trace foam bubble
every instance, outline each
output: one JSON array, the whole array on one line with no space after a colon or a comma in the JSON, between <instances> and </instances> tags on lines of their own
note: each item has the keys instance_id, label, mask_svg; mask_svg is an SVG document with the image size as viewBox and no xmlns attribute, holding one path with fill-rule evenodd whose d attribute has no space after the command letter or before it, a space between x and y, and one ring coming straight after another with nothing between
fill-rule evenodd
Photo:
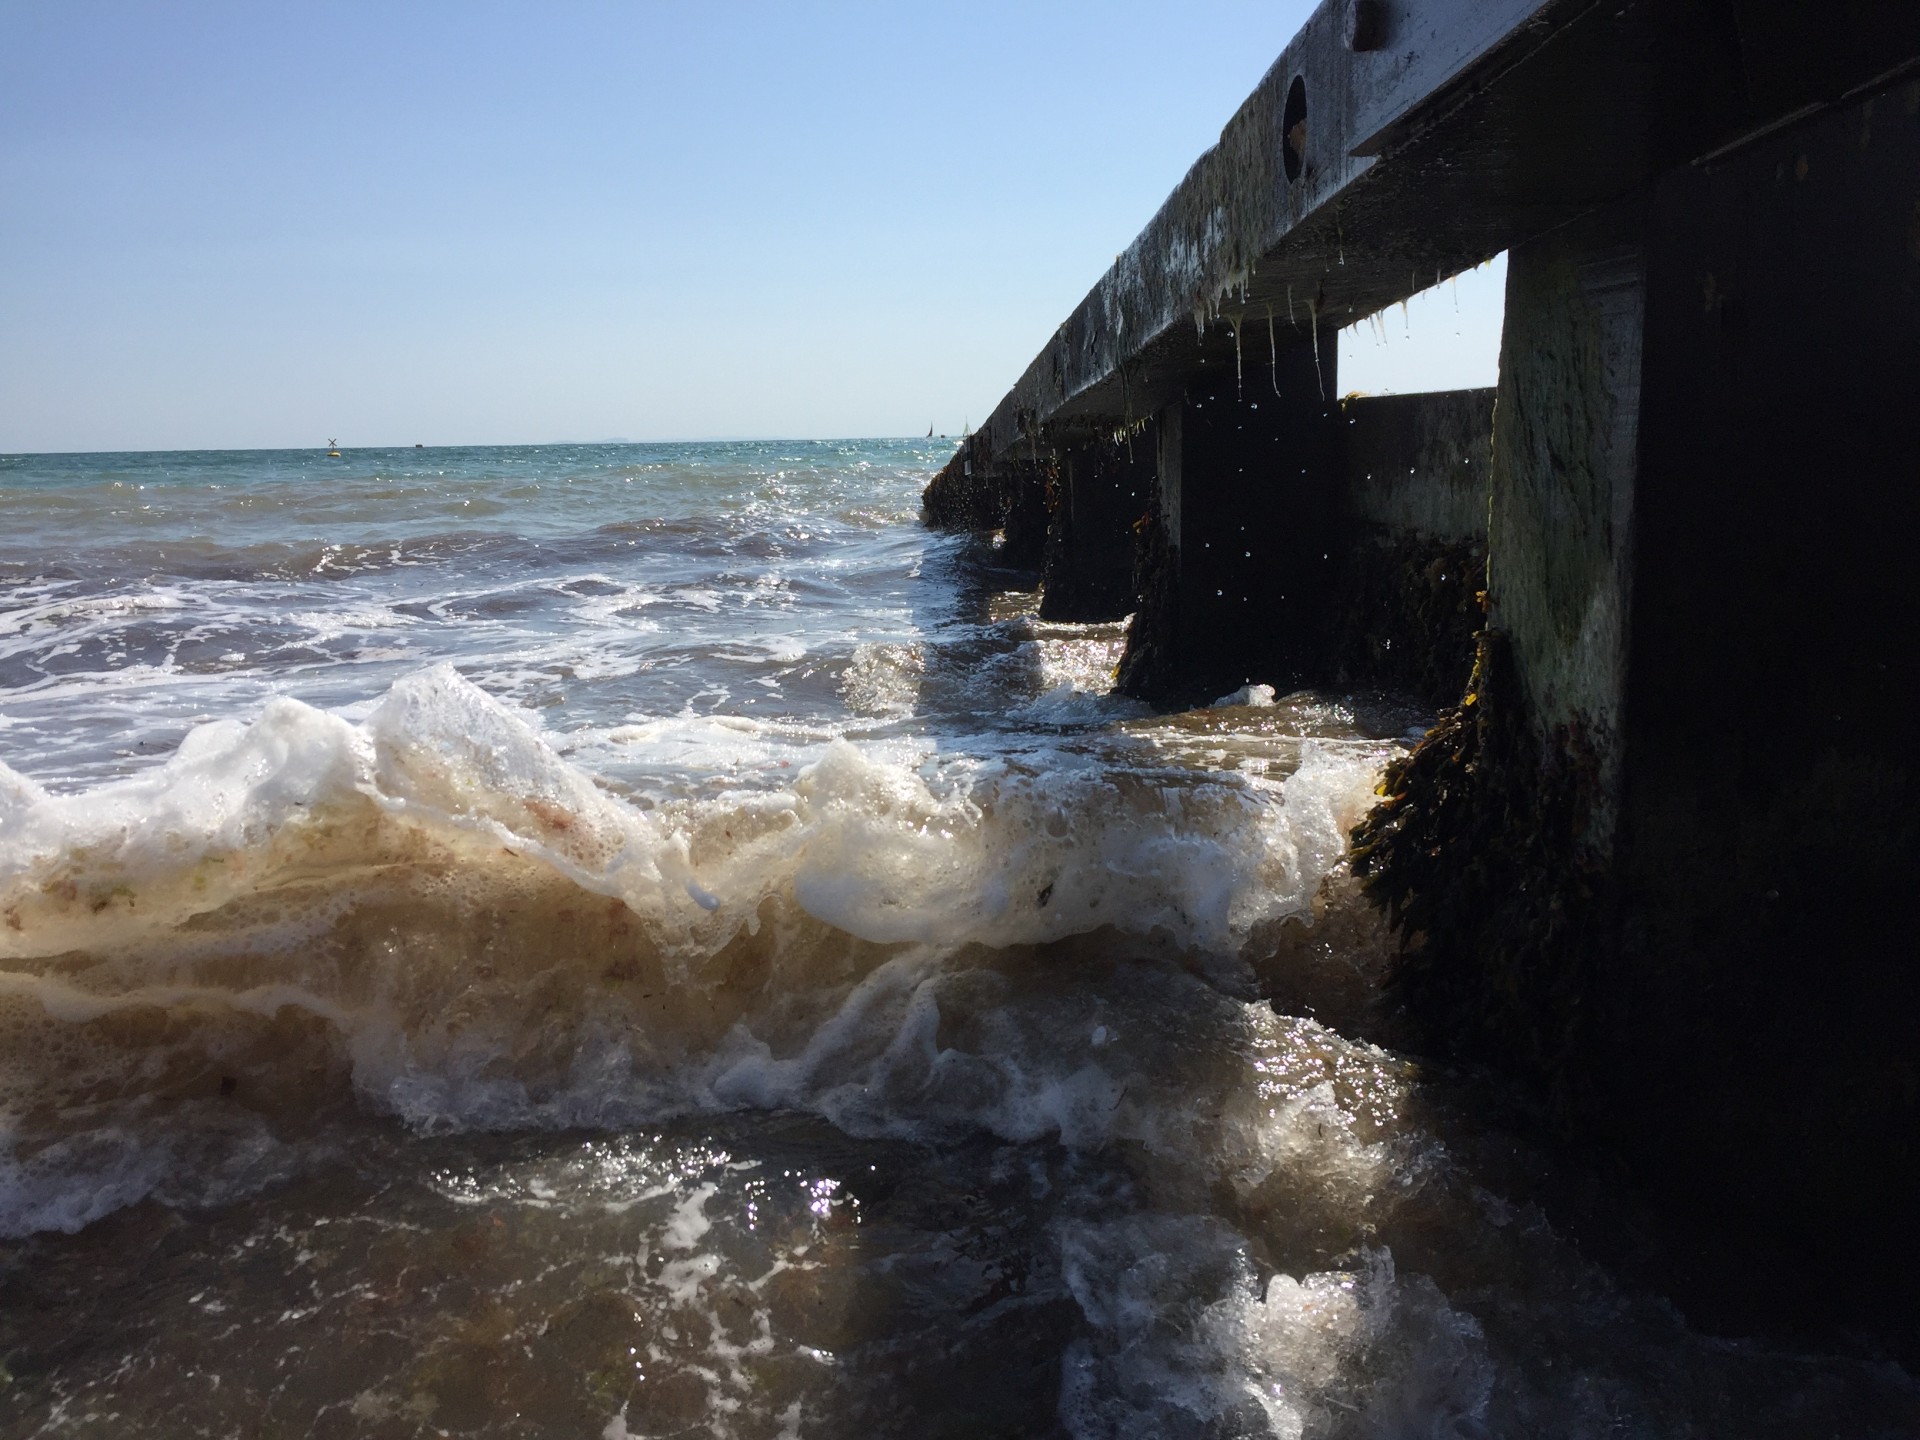
<instances>
[{"instance_id":1,"label":"foam bubble","mask_svg":"<svg viewBox=\"0 0 1920 1440\"><path fill-rule=\"evenodd\" d=\"M1235 707L1270 708L1275 704L1276 693L1272 685L1250 684L1214 700L1210 708L1231 708Z\"/></svg>"}]
</instances>

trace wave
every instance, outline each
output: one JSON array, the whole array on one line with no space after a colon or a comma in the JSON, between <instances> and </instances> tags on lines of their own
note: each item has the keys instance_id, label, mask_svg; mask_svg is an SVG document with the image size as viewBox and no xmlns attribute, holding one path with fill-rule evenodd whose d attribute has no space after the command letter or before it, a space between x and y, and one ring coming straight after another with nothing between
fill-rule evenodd
<instances>
[{"instance_id":1,"label":"wave","mask_svg":"<svg viewBox=\"0 0 1920 1440\"><path fill-rule=\"evenodd\" d=\"M1284 781L1118 766L1085 754L882 756L836 740L788 781L755 778L651 809L617 796L559 756L536 727L442 665L403 679L357 721L281 697L252 721L202 725L157 769L80 793L55 795L0 765L0 1110L0 1232L74 1228L145 1194L206 1199L268 1182L342 1107L394 1117L421 1131L633 1123L687 1111L774 1106L812 1109L860 1132L931 1123L1019 1136L1083 1129L1103 1098L1029 1057L949 1058L924 1029L938 993L978 967L963 958L1109 933L1229 958L1262 923L1307 910L1369 788L1376 755L1310 743Z\"/></svg>"}]
</instances>

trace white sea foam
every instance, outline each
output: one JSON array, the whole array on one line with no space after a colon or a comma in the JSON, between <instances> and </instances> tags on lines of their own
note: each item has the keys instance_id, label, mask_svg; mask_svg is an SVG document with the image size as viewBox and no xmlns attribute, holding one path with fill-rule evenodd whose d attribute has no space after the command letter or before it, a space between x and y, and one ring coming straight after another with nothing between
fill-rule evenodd
<instances>
[{"instance_id":1,"label":"white sea foam","mask_svg":"<svg viewBox=\"0 0 1920 1440\"><path fill-rule=\"evenodd\" d=\"M1213 708L1249 707L1254 708L1266 708L1275 704L1275 687L1263 684L1249 684L1213 701Z\"/></svg>"},{"instance_id":2,"label":"white sea foam","mask_svg":"<svg viewBox=\"0 0 1920 1440\"><path fill-rule=\"evenodd\" d=\"M842 1086L876 1043L898 1077L929 1044L921 969L965 946L1034 946L1101 929L1229 953L1263 920L1303 910L1335 861L1372 771L1367 759L1319 749L1281 784L1122 771L1090 755L1063 752L1042 766L827 741L812 762L651 815L601 789L528 722L443 666L403 679L356 721L282 697L251 721L204 724L159 768L65 796L0 769L0 954L8 967L0 999L11 1041L0 1098L16 1116L106 1075L207 1065L278 1035L291 1056L331 1056L363 1103L426 1127L617 1123L690 1105L797 1105L856 1118ZM999 1075L997 1100L970 1117L949 1107L944 1118L1017 1136L1087 1134L1112 1082L1090 1071ZM733 757L772 754L766 725L733 718L702 722L704 744L723 731ZM58 1169L59 1126L14 1138L43 1178ZM167 1015L166 1056L100 1029ZM102 1193L131 1197L160 1173L154 1160L120 1163ZM784 993L737 988L771 945ZM608 738L666 744L686 720L631 727ZM59 1209L25 1198L0 1224L17 1233ZM934 1058L927 1084L964 1089L967 1062Z\"/></svg>"}]
</instances>

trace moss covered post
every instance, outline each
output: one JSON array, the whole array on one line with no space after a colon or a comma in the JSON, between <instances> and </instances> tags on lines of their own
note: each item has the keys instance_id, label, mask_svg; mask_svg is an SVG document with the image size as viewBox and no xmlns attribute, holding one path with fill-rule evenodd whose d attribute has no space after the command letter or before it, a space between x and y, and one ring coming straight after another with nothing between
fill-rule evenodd
<instances>
[{"instance_id":1,"label":"moss covered post","mask_svg":"<svg viewBox=\"0 0 1920 1440\"><path fill-rule=\"evenodd\" d=\"M1911 1327L1910 1277L1920 1260L1911 1211L1920 1180L1920 1006L1915 1005L1911 895L1920 870L1920 823L1909 732L1920 675L1920 482L1920 407L1913 402L1920 299L1920 83L1904 82L1667 174L1626 208L1513 248L1494 431L1489 537L1489 613L1468 695L1413 755L1389 769L1381 804L1356 833L1356 866L1406 939L1394 981L1405 1010L1435 1050L1494 1065L1533 1083L1577 1133L1614 1147L1688 1233L1723 1296L1796 1257L1794 1303L1858 1315L1865 1304Z\"/></svg>"},{"instance_id":2,"label":"moss covered post","mask_svg":"<svg viewBox=\"0 0 1920 1440\"><path fill-rule=\"evenodd\" d=\"M1618 812L1627 620L1631 605L1645 283L1636 211L1597 216L1512 249L1494 421L1488 527L1488 616L1465 700L1409 759L1389 769L1380 806L1356 834L1356 866L1406 937L1395 981L1405 1007L1434 1048L1524 1075L1567 1114L1591 1102L1592 980L1606 953L1612 910L1608 878Z\"/></svg>"},{"instance_id":3,"label":"moss covered post","mask_svg":"<svg viewBox=\"0 0 1920 1440\"><path fill-rule=\"evenodd\" d=\"M1499 384L1496 398L1489 519L1489 623L1507 638L1517 687L1514 698L1539 744L1554 746L1576 738L1591 758L1593 793L1581 842L1604 854L1611 850L1620 772L1619 742L1625 698L1626 627L1632 592L1632 548L1645 295L1644 260L1633 217L1615 214L1563 229L1511 252Z\"/></svg>"}]
</instances>

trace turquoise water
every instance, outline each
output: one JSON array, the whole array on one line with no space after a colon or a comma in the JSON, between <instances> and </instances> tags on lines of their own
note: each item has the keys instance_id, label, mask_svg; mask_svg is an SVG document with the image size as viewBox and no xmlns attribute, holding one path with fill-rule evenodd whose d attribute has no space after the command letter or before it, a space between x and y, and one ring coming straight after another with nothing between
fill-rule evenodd
<instances>
[{"instance_id":1,"label":"turquoise water","mask_svg":"<svg viewBox=\"0 0 1920 1440\"><path fill-rule=\"evenodd\" d=\"M59 784L106 778L174 746L189 725L285 694L330 707L371 699L406 672L444 660L508 702L540 710L553 728L575 732L640 716L729 713L807 725L839 725L850 711L840 678L864 647L909 641L941 600L921 569L930 542L910 525L923 475L945 455L929 445L869 443L593 446L321 452L229 452L0 458L0 596L0 670L15 766Z\"/></svg>"},{"instance_id":2,"label":"turquoise water","mask_svg":"<svg viewBox=\"0 0 1920 1440\"><path fill-rule=\"evenodd\" d=\"M1920 1434L1920 1394L1895 1367L1714 1338L1592 1264L1530 1200L1538 1162L1452 1105L1447 1084L1366 1038L1386 940L1344 873L1345 836L1419 716L1387 698L1247 691L1186 715L1159 716L1106 694L1123 628L1040 623L1030 585L985 546L920 529L917 495L948 449L919 441L0 457L0 1433L18 1435L1427 1436Z\"/></svg>"}]
</instances>

